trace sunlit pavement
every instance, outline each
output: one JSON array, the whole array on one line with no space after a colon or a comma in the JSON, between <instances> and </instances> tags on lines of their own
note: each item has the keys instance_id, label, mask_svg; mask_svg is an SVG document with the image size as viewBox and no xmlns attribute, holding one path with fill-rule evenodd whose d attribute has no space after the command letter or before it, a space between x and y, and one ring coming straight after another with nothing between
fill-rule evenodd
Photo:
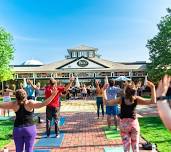
<instances>
[{"instance_id":1,"label":"sunlit pavement","mask_svg":"<svg viewBox=\"0 0 171 152\"><path fill-rule=\"evenodd\" d=\"M60 127L60 130L64 131L65 133L64 139L61 146L58 148L44 147L52 150L52 152L104 152L104 147L109 146L116 146L121 145L121 140L118 139L114 140L107 140L105 136L104 132L101 127L106 124L106 116L103 120L102 118L98 119L97 120L96 113L96 104L95 100L86 100L88 101L79 100L73 101L75 100L71 100L69 101L62 101L61 111L61 115L65 117L66 121L64 126ZM137 111L140 115L137 116L142 116L144 115L149 116L152 114L156 115L156 107L153 105L149 106L139 106ZM41 137L41 133L45 131L45 123L42 123L37 125L37 134L38 132L37 140ZM34 112L40 113L41 119L45 121L45 106L44 108L38 109ZM14 148L14 144L11 144L7 147L9 147L10 152L15 151ZM145 150L141 150L139 151L146 152ZM140 141L142 142L142 138Z\"/></svg>"}]
</instances>

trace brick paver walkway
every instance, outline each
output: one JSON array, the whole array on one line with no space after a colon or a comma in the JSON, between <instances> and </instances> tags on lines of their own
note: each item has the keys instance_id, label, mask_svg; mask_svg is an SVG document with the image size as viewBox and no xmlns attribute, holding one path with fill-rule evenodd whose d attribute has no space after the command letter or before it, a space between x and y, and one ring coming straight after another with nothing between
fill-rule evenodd
<instances>
[{"instance_id":1,"label":"brick paver walkway","mask_svg":"<svg viewBox=\"0 0 171 152\"><path fill-rule=\"evenodd\" d=\"M83 101L75 102L75 104L73 100L73 102L67 102L69 103L64 102L61 111L61 115L65 117L66 119L65 125L61 127L61 129L65 134L64 139L61 146L59 148L55 148L45 147L43 148L48 148L52 150L52 152L104 152L104 147L107 146L116 146L121 145L121 140L118 139L114 140L107 140L105 136L103 129L102 131L102 126L107 123L106 122L106 118L102 119L103 118L97 119L96 114L96 106L94 101ZM38 138L41 133L45 131L45 123L40 123L42 124L37 125L38 131ZM154 110L154 106L152 110L147 107L139 107L138 110L139 112L141 108L144 113L149 112L153 112ZM14 144L10 144L9 147L9 151L11 152L15 151L14 148ZM45 121L45 114L43 113L42 112L41 116ZM144 150L140 150L141 152L145 152ZM44 109L39 110L44 112Z\"/></svg>"}]
</instances>

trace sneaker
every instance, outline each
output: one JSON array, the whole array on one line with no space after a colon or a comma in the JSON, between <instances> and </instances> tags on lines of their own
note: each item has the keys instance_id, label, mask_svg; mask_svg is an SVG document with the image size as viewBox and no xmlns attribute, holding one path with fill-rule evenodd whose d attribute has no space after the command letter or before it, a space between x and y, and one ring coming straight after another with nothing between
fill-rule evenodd
<instances>
[{"instance_id":1,"label":"sneaker","mask_svg":"<svg viewBox=\"0 0 171 152\"><path fill-rule=\"evenodd\" d=\"M58 134L54 137L56 138L60 138L60 134Z\"/></svg>"}]
</instances>

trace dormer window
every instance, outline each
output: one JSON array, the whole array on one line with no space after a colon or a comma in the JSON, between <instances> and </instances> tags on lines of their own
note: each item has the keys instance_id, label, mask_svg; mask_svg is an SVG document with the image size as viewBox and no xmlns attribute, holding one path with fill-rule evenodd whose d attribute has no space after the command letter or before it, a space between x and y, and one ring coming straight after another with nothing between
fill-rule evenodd
<instances>
[{"instance_id":1,"label":"dormer window","mask_svg":"<svg viewBox=\"0 0 171 152\"><path fill-rule=\"evenodd\" d=\"M72 57L77 57L77 52L72 52Z\"/></svg>"},{"instance_id":2,"label":"dormer window","mask_svg":"<svg viewBox=\"0 0 171 152\"><path fill-rule=\"evenodd\" d=\"M94 51L89 51L89 57L94 57Z\"/></svg>"},{"instance_id":3,"label":"dormer window","mask_svg":"<svg viewBox=\"0 0 171 152\"><path fill-rule=\"evenodd\" d=\"M93 58L91 57L96 57L96 51L99 49L91 47L83 45L79 45L81 46L75 48L67 49L69 54L70 55L65 57L68 59L71 58L75 58L83 56L84 57L88 57Z\"/></svg>"}]
</instances>

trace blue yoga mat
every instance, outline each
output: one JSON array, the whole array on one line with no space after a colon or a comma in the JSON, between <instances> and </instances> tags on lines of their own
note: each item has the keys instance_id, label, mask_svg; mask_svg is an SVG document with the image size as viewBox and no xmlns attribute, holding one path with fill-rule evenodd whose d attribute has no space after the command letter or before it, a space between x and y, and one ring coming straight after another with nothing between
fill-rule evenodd
<instances>
[{"instance_id":1,"label":"blue yoga mat","mask_svg":"<svg viewBox=\"0 0 171 152\"><path fill-rule=\"evenodd\" d=\"M60 137L58 138L55 137L55 133L52 134L52 132L49 138L47 138L46 134L43 135L41 139L37 141L37 143L33 146L36 147L60 147L60 145L61 145L64 138L64 133L62 132L60 132Z\"/></svg>"},{"instance_id":2,"label":"blue yoga mat","mask_svg":"<svg viewBox=\"0 0 171 152\"><path fill-rule=\"evenodd\" d=\"M63 126L65 123L65 119L66 118L62 117L61 116L59 126Z\"/></svg>"},{"instance_id":3,"label":"blue yoga mat","mask_svg":"<svg viewBox=\"0 0 171 152\"><path fill-rule=\"evenodd\" d=\"M34 146L37 147L58 147L60 146L62 142L64 137L64 133L62 132L60 132L60 136L59 138L55 138L55 132L53 131L48 139L46 136L47 136L45 132L42 137L37 142ZM59 126L63 126L65 123L65 118L63 117L60 118ZM54 121L52 121L52 125L54 125Z\"/></svg>"},{"instance_id":4,"label":"blue yoga mat","mask_svg":"<svg viewBox=\"0 0 171 152\"><path fill-rule=\"evenodd\" d=\"M12 118L13 117L8 116L10 117L7 116L3 117L5 116L0 116L0 120L8 120Z\"/></svg>"},{"instance_id":5,"label":"blue yoga mat","mask_svg":"<svg viewBox=\"0 0 171 152\"><path fill-rule=\"evenodd\" d=\"M33 150L33 152L51 152L51 150L43 149L37 149Z\"/></svg>"},{"instance_id":6,"label":"blue yoga mat","mask_svg":"<svg viewBox=\"0 0 171 152\"><path fill-rule=\"evenodd\" d=\"M123 147L124 146L117 146L115 147L106 147L104 148L104 152L124 152ZM130 149L130 152L132 152L132 149Z\"/></svg>"},{"instance_id":7,"label":"blue yoga mat","mask_svg":"<svg viewBox=\"0 0 171 152\"><path fill-rule=\"evenodd\" d=\"M59 126L63 126L65 123L65 118L63 117L61 117L59 122ZM54 120L51 121L51 126L54 126Z\"/></svg>"}]
</instances>

